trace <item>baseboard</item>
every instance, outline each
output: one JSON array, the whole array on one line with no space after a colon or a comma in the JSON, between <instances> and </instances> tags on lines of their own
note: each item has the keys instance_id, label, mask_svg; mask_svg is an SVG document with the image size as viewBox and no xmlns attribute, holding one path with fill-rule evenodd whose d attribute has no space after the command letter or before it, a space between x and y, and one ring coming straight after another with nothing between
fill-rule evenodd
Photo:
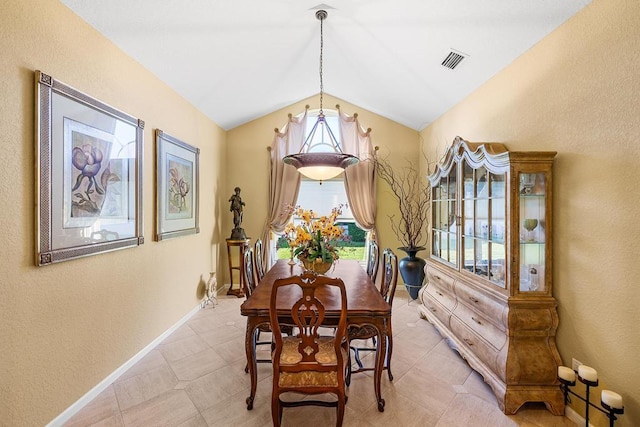
<instances>
[{"instance_id":1,"label":"baseboard","mask_svg":"<svg viewBox=\"0 0 640 427\"><path fill-rule=\"evenodd\" d=\"M113 383L118 378L125 372L139 361L167 337L181 326L200 310L200 303L198 305L177 322L122 365L74 403L58 416L49 423L46 427L56 427L61 426L68 421L83 408Z\"/></svg>"}]
</instances>

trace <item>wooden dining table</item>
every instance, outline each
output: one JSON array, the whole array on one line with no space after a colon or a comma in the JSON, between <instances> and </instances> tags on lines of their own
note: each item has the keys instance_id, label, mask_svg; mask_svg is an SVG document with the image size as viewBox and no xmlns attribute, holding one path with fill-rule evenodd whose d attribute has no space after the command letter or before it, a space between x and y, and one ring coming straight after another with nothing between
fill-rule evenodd
<instances>
[{"instance_id":1,"label":"wooden dining table","mask_svg":"<svg viewBox=\"0 0 640 427\"><path fill-rule=\"evenodd\" d=\"M385 402L381 395L381 377L386 356L387 340L391 332L391 308L357 260L341 260L335 262L334 267L324 275L341 278L345 284L347 295L347 321L349 325L370 325L377 331L376 348L376 360L374 374L374 390L379 412L384 412ZM253 292L241 306L241 314L247 318L245 345L247 365L251 381L250 395L246 398L247 409L252 410L257 388L257 373L256 358L253 346L253 336L260 325L269 323L270 298L272 287L276 279L302 274L303 270L301 265L289 265L288 260L278 260L258 284ZM299 297L293 292L289 294L279 292L277 309L279 318L286 319L293 305ZM324 303L326 311L326 320L338 319L340 312L339 300L329 297Z\"/></svg>"}]
</instances>

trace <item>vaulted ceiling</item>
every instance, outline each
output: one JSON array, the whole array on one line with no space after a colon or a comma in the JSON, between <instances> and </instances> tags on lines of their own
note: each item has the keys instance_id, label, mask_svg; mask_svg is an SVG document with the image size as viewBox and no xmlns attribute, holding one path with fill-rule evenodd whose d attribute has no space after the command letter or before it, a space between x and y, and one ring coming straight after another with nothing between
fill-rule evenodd
<instances>
[{"instance_id":1,"label":"vaulted ceiling","mask_svg":"<svg viewBox=\"0 0 640 427\"><path fill-rule=\"evenodd\" d=\"M67 6L226 130L319 93L320 21L314 16L317 9L327 10L329 15L324 22L324 92L417 130L421 130L505 67L589 3L590 0L330 0L325 4L310 0L110 0L61 0ZM441 65L451 51L464 57L453 70Z\"/></svg>"}]
</instances>

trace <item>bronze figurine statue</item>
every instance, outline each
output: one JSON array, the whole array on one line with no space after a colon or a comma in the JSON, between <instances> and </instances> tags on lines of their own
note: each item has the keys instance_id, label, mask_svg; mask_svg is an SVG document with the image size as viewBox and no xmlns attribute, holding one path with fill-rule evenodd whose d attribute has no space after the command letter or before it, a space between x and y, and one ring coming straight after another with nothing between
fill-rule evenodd
<instances>
[{"instance_id":1,"label":"bronze figurine statue","mask_svg":"<svg viewBox=\"0 0 640 427\"><path fill-rule=\"evenodd\" d=\"M234 227L232 231L230 239L235 240L245 240L246 238L245 232L241 226L242 222L243 211L243 207L245 204L242 200L240 194L241 190L238 186L234 189L234 193L229 200L230 204L230 210L233 214Z\"/></svg>"}]
</instances>

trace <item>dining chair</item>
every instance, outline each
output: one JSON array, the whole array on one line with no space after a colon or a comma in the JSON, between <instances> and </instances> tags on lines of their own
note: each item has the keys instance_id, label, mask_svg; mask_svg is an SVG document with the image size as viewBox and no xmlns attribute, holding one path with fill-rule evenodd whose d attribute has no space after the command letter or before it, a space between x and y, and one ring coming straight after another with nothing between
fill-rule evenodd
<instances>
[{"instance_id":1,"label":"dining chair","mask_svg":"<svg viewBox=\"0 0 640 427\"><path fill-rule=\"evenodd\" d=\"M273 331L274 343L272 354L273 365L272 420L274 426L280 426L284 407L292 407L311 405L337 408L336 426L342 426L347 398L345 386L345 374L348 357L348 342L346 334L347 310L347 299L344 283L341 279L318 275L307 271L301 275L278 279L274 282L270 302L270 318ZM297 329L297 335L283 336L281 322L282 306L278 312L278 295L286 289L301 297L288 310L290 319ZM285 393L312 395L327 393L335 395L336 401L308 399L282 401L281 395ZM326 305L328 301L339 303L340 310L337 326L334 318L330 325L325 323ZM320 335L321 330L327 335Z\"/></svg>"},{"instance_id":2,"label":"dining chair","mask_svg":"<svg viewBox=\"0 0 640 427\"><path fill-rule=\"evenodd\" d=\"M251 296L257 285L256 274L255 275L253 249L248 247L243 254L243 271L242 269L245 295L247 299ZM251 338L254 355L256 355L258 346L265 345L271 346L272 341L260 341L260 336L261 332L272 332L270 325L268 323L259 325L254 334ZM271 359L258 359L255 357L256 363L271 363ZM245 373L248 373L248 365L245 365Z\"/></svg>"},{"instance_id":3,"label":"dining chair","mask_svg":"<svg viewBox=\"0 0 640 427\"><path fill-rule=\"evenodd\" d=\"M368 249L366 269L367 274L375 284L376 282L378 271L380 251L379 252L379 247L376 241L370 240L368 245Z\"/></svg>"},{"instance_id":4,"label":"dining chair","mask_svg":"<svg viewBox=\"0 0 640 427\"><path fill-rule=\"evenodd\" d=\"M265 272L263 256L263 243L261 239L257 239L255 243L254 248L254 261L257 280L259 282L264 276Z\"/></svg>"},{"instance_id":5,"label":"dining chair","mask_svg":"<svg viewBox=\"0 0 640 427\"><path fill-rule=\"evenodd\" d=\"M257 280L255 272L254 263L254 252L252 248L246 247L243 256L243 274L244 292L247 299L253 292L257 284Z\"/></svg>"},{"instance_id":6,"label":"dining chair","mask_svg":"<svg viewBox=\"0 0 640 427\"><path fill-rule=\"evenodd\" d=\"M367 325L358 326L354 325L348 325L347 332L350 344L350 349L354 354L354 358L358 366L358 370L353 370L349 360L346 382L349 386L352 373L356 373L375 370L375 367L365 367L362 362L360 356L360 352L367 351L372 352L376 352L375 340L377 336L377 331L373 326ZM397 258L392 249L388 248L383 251L383 277L380 287L380 292L385 301L392 307L398 276L398 263ZM387 370L389 380L392 381L393 377L390 366L393 347L393 338L390 320L387 325L387 344L385 362L383 368ZM358 347L352 344L357 340L368 340L373 339L374 347Z\"/></svg>"}]
</instances>

